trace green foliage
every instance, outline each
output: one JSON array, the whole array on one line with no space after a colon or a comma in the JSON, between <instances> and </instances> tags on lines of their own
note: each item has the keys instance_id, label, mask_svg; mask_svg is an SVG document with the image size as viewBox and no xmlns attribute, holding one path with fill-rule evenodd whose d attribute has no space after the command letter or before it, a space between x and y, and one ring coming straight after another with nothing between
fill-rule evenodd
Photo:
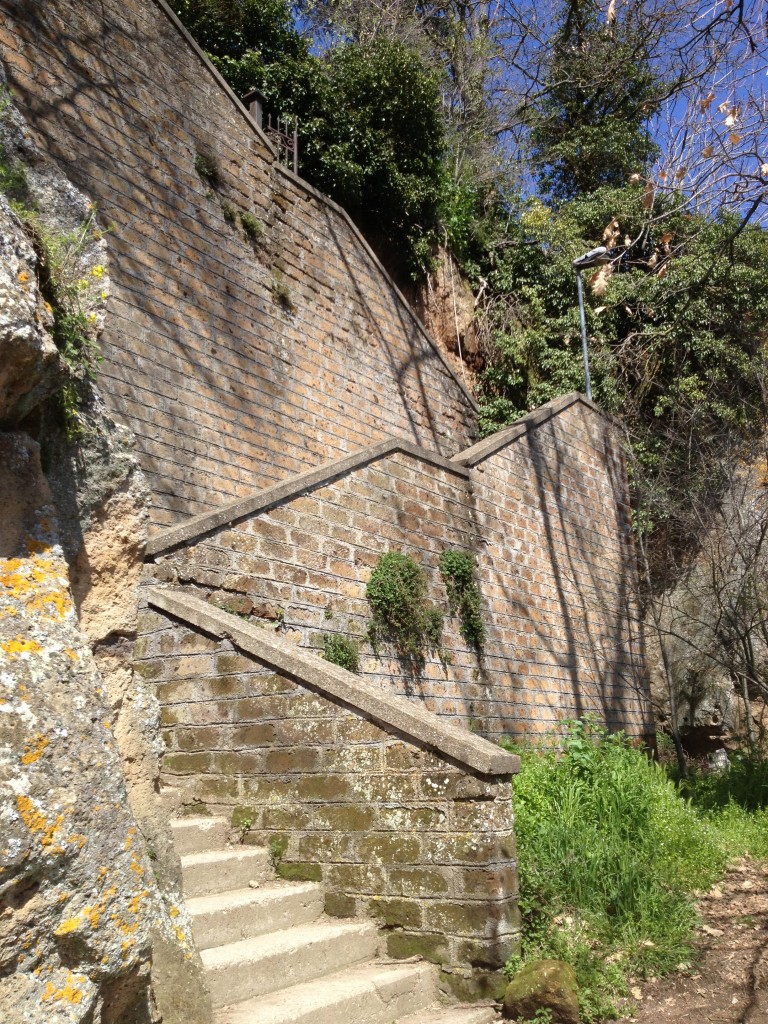
<instances>
[{"instance_id":1,"label":"green foliage","mask_svg":"<svg viewBox=\"0 0 768 1024\"><path fill-rule=\"evenodd\" d=\"M481 422L484 433L491 433L540 404L569 391L585 389L573 258L600 242L604 227L616 218L622 236L641 239L623 268L610 276L601 294L592 294L589 274L585 274L585 301L593 390L597 403L624 421L636 461L633 479L636 489L641 475L646 482L641 511L645 530L664 528L687 543L690 532L677 518L690 507L690 494L707 491L701 506L717 507L717 453L750 438L764 419L764 325L768 317L768 279L762 271L768 257L768 234L758 226L739 229L733 219L693 216L671 202L658 203L659 226L649 227L641 187L603 188L553 209L534 198L518 205L504 237L483 269L492 295L480 322L493 355L481 381Z\"/></svg>"},{"instance_id":2,"label":"green foliage","mask_svg":"<svg viewBox=\"0 0 768 1024\"><path fill-rule=\"evenodd\" d=\"M219 171L217 162L214 157L210 154L199 152L195 155L194 166L197 173L203 180L213 188L217 187L219 183Z\"/></svg>"},{"instance_id":3,"label":"green foliage","mask_svg":"<svg viewBox=\"0 0 768 1024\"><path fill-rule=\"evenodd\" d=\"M439 564L440 571L446 587L451 612L459 614L461 625L461 635L468 644L478 649L482 647L486 637L486 630L482 619L479 587L476 580L474 558L470 552L459 550L447 550L441 554Z\"/></svg>"},{"instance_id":4,"label":"green foliage","mask_svg":"<svg viewBox=\"0 0 768 1024\"><path fill-rule=\"evenodd\" d=\"M274 118L278 115L290 126L298 117L300 144L300 171L305 178L344 206L375 247L395 255L395 262L415 277L425 272L446 180L443 159L445 145L438 76L426 66L418 54L398 41L382 38L365 46L350 44L336 46L320 56L310 52L309 45L293 25L290 6L282 0L177 0L173 7L234 90L242 96L255 87L261 91Z\"/></svg>"},{"instance_id":5,"label":"green foliage","mask_svg":"<svg viewBox=\"0 0 768 1024\"><path fill-rule=\"evenodd\" d=\"M615 999L627 991L626 977L668 971L691 957L692 931L695 920L693 893L710 885L724 868L727 850L714 824L681 798L661 768L619 734L609 735L592 722L571 723L560 754L554 750L522 750L522 770L516 781L516 823L524 930L522 961L551 956L571 963L579 981L582 1019L588 1022L615 1015Z\"/></svg>"},{"instance_id":6,"label":"green foliage","mask_svg":"<svg viewBox=\"0 0 768 1024\"><path fill-rule=\"evenodd\" d=\"M234 207L228 201L224 201L221 205L222 213L225 220L228 224L234 225L236 221L236 212Z\"/></svg>"},{"instance_id":7,"label":"green foliage","mask_svg":"<svg viewBox=\"0 0 768 1024\"><path fill-rule=\"evenodd\" d=\"M528 117L532 123L531 140L533 156L540 164L540 181L544 192L561 202L606 186L623 186L632 172L646 171L659 152L648 128L649 119L669 92L668 84L658 79L650 64L654 33L647 16L634 4L619 10L619 18L608 24L603 7L594 0L570 0L561 30L553 39L541 97Z\"/></svg>"},{"instance_id":8,"label":"green foliage","mask_svg":"<svg viewBox=\"0 0 768 1024\"><path fill-rule=\"evenodd\" d=\"M323 635L323 658L328 661L354 673L359 673L359 664L360 650L359 643L354 639L338 634Z\"/></svg>"},{"instance_id":9,"label":"green foliage","mask_svg":"<svg viewBox=\"0 0 768 1024\"><path fill-rule=\"evenodd\" d=\"M264 235L264 227L262 222L253 214L247 211L240 214L240 219L242 227L246 235L253 243L258 245L263 241Z\"/></svg>"},{"instance_id":10,"label":"green foliage","mask_svg":"<svg viewBox=\"0 0 768 1024\"><path fill-rule=\"evenodd\" d=\"M0 189L12 203L26 203L28 199L28 184L26 172L23 163L8 157L2 145L0 145Z\"/></svg>"},{"instance_id":11,"label":"green foliage","mask_svg":"<svg viewBox=\"0 0 768 1024\"><path fill-rule=\"evenodd\" d=\"M400 655L419 665L423 665L427 651L439 651L442 636L443 618L440 609L429 601L426 575L422 566L411 556L392 550L381 556L373 571L366 589L366 596L373 613L368 634L374 649L380 640L391 641Z\"/></svg>"}]
</instances>

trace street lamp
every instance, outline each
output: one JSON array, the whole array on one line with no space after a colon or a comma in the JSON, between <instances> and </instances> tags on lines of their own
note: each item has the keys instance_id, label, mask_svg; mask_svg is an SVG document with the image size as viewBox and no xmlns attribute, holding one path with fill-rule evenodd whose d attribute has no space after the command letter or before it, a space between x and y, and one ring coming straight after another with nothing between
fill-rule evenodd
<instances>
[{"instance_id":1,"label":"street lamp","mask_svg":"<svg viewBox=\"0 0 768 1024\"><path fill-rule=\"evenodd\" d=\"M573 260L572 265L577 271L577 287L580 315L583 355L586 385L586 395L591 400L592 398L584 307L582 281L581 274L582 270L605 264L611 262L615 254L605 246L600 246Z\"/></svg>"}]
</instances>

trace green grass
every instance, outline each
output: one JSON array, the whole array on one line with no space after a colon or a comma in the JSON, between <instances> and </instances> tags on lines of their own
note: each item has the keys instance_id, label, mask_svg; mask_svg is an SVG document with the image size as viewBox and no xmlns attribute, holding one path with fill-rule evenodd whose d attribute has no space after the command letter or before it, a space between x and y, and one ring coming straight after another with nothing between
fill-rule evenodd
<instances>
[{"instance_id":1,"label":"green grass","mask_svg":"<svg viewBox=\"0 0 768 1024\"><path fill-rule=\"evenodd\" d=\"M571 723L562 749L519 749L523 767L515 783L516 823L524 932L521 955L508 965L511 972L530 960L551 956L571 963L579 979L581 1016L585 1023L617 1016L616 999L629 993L629 978L665 973L692 962L696 894L710 887L723 873L729 857L746 853L758 856L768 855L768 819L764 810L750 810L723 795L711 797L712 781L695 793L681 793L663 769L619 734L609 736L591 722ZM749 782L734 776L730 784L746 804Z\"/></svg>"}]
</instances>

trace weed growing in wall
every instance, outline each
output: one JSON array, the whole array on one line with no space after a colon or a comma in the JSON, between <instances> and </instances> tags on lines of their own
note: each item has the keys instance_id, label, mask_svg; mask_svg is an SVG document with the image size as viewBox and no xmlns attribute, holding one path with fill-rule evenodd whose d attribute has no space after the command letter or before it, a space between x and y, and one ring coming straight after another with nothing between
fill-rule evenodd
<instances>
[{"instance_id":1,"label":"weed growing in wall","mask_svg":"<svg viewBox=\"0 0 768 1024\"><path fill-rule=\"evenodd\" d=\"M262 244L264 237L264 227L262 222L253 214L246 211L240 215L240 221L244 232L248 239L256 245Z\"/></svg>"},{"instance_id":2,"label":"weed growing in wall","mask_svg":"<svg viewBox=\"0 0 768 1024\"><path fill-rule=\"evenodd\" d=\"M224 200L221 204L222 214L226 222L231 225L235 225L236 221L236 212L234 207L228 201Z\"/></svg>"},{"instance_id":3,"label":"weed growing in wall","mask_svg":"<svg viewBox=\"0 0 768 1024\"><path fill-rule=\"evenodd\" d=\"M287 310L291 309L292 304L290 288L284 277L278 272L274 272L272 277L271 286L271 291L272 297L276 304Z\"/></svg>"},{"instance_id":4,"label":"weed growing in wall","mask_svg":"<svg viewBox=\"0 0 768 1024\"><path fill-rule=\"evenodd\" d=\"M468 644L479 650L485 641L486 632L481 613L480 592L476 580L474 559L471 553L463 550L454 549L445 551L440 555L439 568L447 591L451 613L458 613L461 625L461 635Z\"/></svg>"},{"instance_id":5,"label":"weed growing in wall","mask_svg":"<svg viewBox=\"0 0 768 1024\"><path fill-rule=\"evenodd\" d=\"M328 634L323 636L323 658L328 661L354 673L359 672L359 665L360 649L359 644L355 639L338 634Z\"/></svg>"},{"instance_id":6,"label":"weed growing in wall","mask_svg":"<svg viewBox=\"0 0 768 1024\"><path fill-rule=\"evenodd\" d=\"M220 179L218 164L216 160L211 154L200 152L195 155L194 166L195 170L201 179L214 189L218 187Z\"/></svg>"},{"instance_id":7,"label":"weed growing in wall","mask_svg":"<svg viewBox=\"0 0 768 1024\"><path fill-rule=\"evenodd\" d=\"M80 426L78 411L86 396L89 384L93 382L102 357L96 340L98 331L98 309L106 298L104 277L106 269L100 264L85 266L83 257L90 243L100 236L93 211L76 229L66 232L52 230L43 220L30 196L25 168L20 162L9 157L0 145L0 189L8 198L35 250L37 258L38 285L52 319L51 334L69 374L60 389L59 396L67 432L71 436L79 432Z\"/></svg>"},{"instance_id":8,"label":"weed growing in wall","mask_svg":"<svg viewBox=\"0 0 768 1024\"><path fill-rule=\"evenodd\" d=\"M423 568L412 556L392 551L382 555L374 569L366 589L366 596L372 612L368 635L374 650L381 640L392 642L398 653L419 665L423 665L428 651L440 651L443 623L442 611L428 599L427 577Z\"/></svg>"},{"instance_id":9,"label":"weed growing in wall","mask_svg":"<svg viewBox=\"0 0 768 1024\"><path fill-rule=\"evenodd\" d=\"M97 308L106 298L103 279L106 271L103 265L97 264L84 269L81 262L84 251L96 232L93 211L77 229L66 233L50 231L33 211L26 210L22 219L33 240L39 259L39 283L41 292L53 315L52 337L69 371L69 377L60 391L63 412L68 433L73 434L79 431L78 410L87 395L88 385L94 381L102 357L96 340L98 328Z\"/></svg>"},{"instance_id":10,"label":"weed growing in wall","mask_svg":"<svg viewBox=\"0 0 768 1024\"><path fill-rule=\"evenodd\" d=\"M28 199L29 189L25 167L18 161L8 157L4 147L0 144L0 189L12 203L27 203Z\"/></svg>"}]
</instances>

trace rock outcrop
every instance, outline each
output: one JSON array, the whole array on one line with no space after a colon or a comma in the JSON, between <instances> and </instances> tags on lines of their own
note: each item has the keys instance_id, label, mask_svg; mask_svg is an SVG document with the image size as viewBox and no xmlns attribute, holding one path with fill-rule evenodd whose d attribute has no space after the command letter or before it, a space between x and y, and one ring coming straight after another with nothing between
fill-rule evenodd
<instances>
[{"instance_id":1,"label":"rock outcrop","mask_svg":"<svg viewBox=\"0 0 768 1024\"><path fill-rule=\"evenodd\" d=\"M101 1024L199 1023L210 1020L210 1006L181 893L180 865L156 790L161 745L158 702L132 668L139 582L146 541L146 487L132 451L133 438L106 415L93 379L98 362L97 343L109 296L109 255L91 203L36 148L31 134L9 101L0 114L0 160L6 194L0 193L0 431L0 609L0 1007L6 1024L93 1023Z\"/></svg>"}]
</instances>

